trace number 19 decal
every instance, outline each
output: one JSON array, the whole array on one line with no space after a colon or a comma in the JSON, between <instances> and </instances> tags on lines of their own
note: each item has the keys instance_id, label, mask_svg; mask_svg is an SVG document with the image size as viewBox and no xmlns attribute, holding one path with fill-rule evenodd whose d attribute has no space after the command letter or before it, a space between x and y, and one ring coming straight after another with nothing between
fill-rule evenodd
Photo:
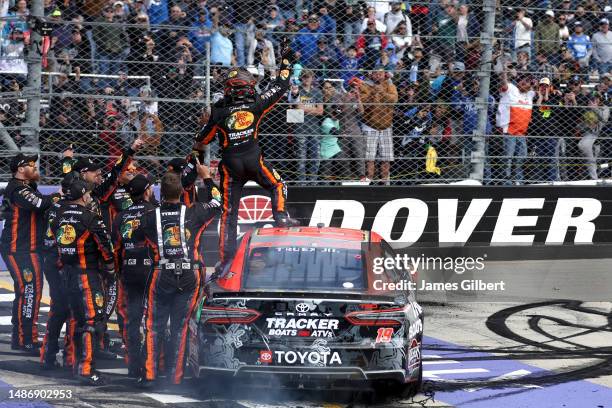
<instances>
[{"instance_id":1,"label":"number 19 decal","mask_svg":"<svg viewBox=\"0 0 612 408\"><path fill-rule=\"evenodd\" d=\"M375 342L376 344L381 343L389 343L391 340L394 332L394 328L379 328L377 332L377 337Z\"/></svg>"}]
</instances>

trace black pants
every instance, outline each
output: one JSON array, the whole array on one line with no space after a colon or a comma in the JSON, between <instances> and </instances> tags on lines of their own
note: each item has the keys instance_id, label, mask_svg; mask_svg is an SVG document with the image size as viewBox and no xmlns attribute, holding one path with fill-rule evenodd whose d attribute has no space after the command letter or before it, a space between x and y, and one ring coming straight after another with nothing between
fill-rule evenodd
<instances>
[{"instance_id":1,"label":"black pants","mask_svg":"<svg viewBox=\"0 0 612 408\"><path fill-rule=\"evenodd\" d=\"M43 281L41 261L40 255L35 252L21 252L11 253L3 251L2 256L14 282L14 288L15 298L13 302L12 313L12 345L21 347L28 346L38 342L38 333L37 324L39 311L43 288Z\"/></svg>"},{"instance_id":2,"label":"black pants","mask_svg":"<svg viewBox=\"0 0 612 408\"><path fill-rule=\"evenodd\" d=\"M255 181L262 187L270 192L272 203L272 214L275 220L280 215L286 215L286 200L287 194L285 185L279 174L264 160L258 147L238 155L224 155L219 165L221 188L223 200L223 212L221 217L220 234L220 262L226 262L235 254L237 239L237 224L242 190L247 181ZM262 212L270 211L265 206Z\"/></svg>"},{"instance_id":3,"label":"black pants","mask_svg":"<svg viewBox=\"0 0 612 408\"><path fill-rule=\"evenodd\" d=\"M141 355L141 335L140 330L144 307L144 299L146 288L145 283L136 284L128 282L122 279L120 283L120 295L117 307L118 319L120 316L123 326L122 333L122 337L126 350L126 361L130 368L138 369L142 366Z\"/></svg>"},{"instance_id":4,"label":"black pants","mask_svg":"<svg viewBox=\"0 0 612 408\"><path fill-rule=\"evenodd\" d=\"M164 348L165 332L170 318L170 345L166 348L170 352L165 355L165 363L172 380L176 385L182 381L187 343L188 324L198 300L200 290L200 270L186 270L178 281L173 271L161 269L157 266L153 272L147 288L145 308L145 341L144 346L145 368L145 379L150 380L157 379L159 356Z\"/></svg>"},{"instance_id":5,"label":"black pants","mask_svg":"<svg viewBox=\"0 0 612 408\"><path fill-rule=\"evenodd\" d=\"M105 308L104 293L99 270L84 270L74 266L66 265L64 269L68 284L68 294L70 301L70 308L76 320L76 330L74 338L76 346L77 364L78 374L88 376L92 374L95 367L95 351L105 332Z\"/></svg>"},{"instance_id":6,"label":"black pants","mask_svg":"<svg viewBox=\"0 0 612 408\"><path fill-rule=\"evenodd\" d=\"M49 291L51 302L41 354L41 362L52 362L56 360L56 355L59 351L59 340L62 326L66 323L66 330L64 342L64 353L66 364L69 364L74 361L74 344L70 335L70 308L68 296L67 283L65 276L58 266L57 254L53 253L45 253L43 256L43 272L49 286Z\"/></svg>"}]
</instances>

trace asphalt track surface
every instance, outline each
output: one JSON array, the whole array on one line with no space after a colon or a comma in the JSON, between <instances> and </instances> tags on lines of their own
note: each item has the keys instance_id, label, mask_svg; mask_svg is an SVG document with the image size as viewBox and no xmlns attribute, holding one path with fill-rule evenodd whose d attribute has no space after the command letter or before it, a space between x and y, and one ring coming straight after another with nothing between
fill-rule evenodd
<instances>
[{"instance_id":1,"label":"asphalt track surface","mask_svg":"<svg viewBox=\"0 0 612 408\"><path fill-rule=\"evenodd\" d=\"M127 371L121 360L99 362L98 366L111 381L109 385L98 387L81 387L67 371L41 372L37 360L10 349L10 315L12 295L12 285L7 272L0 272L0 407L216 407L220 408L239 407L444 407L612 407L612 302L596 301L588 298L588 288L600 286L597 279L611 273L611 259L599 260L538 262L532 261L490 263L492 267L501 270L533 269L535 274L544 267L554 270L558 282L576 282L585 297L579 300L568 300L548 295L547 287L554 294L557 284L542 285L542 293L550 299L515 302L435 300L423 303L425 335L423 354L425 375L422 392L413 398L403 399L390 395L373 395L367 390L332 392L323 391L279 389L273 386L247 387L241 384L226 384L212 388L203 380L196 382L188 378L180 387L162 386L145 392L135 387L135 381L126 377ZM62 390L71 392L72 397L63 399L31 400L24 398L9 398L26 390ZM48 298L43 298L39 330L43 334L48 308ZM576 279L584 271L589 271L589 279Z\"/></svg>"}]
</instances>

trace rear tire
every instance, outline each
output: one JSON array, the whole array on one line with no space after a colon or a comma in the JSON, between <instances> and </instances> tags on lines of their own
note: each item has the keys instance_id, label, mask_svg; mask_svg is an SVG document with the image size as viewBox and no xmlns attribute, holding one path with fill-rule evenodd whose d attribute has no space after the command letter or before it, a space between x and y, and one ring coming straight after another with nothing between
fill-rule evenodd
<instances>
[{"instance_id":1,"label":"rear tire","mask_svg":"<svg viewBox=\"0 0 612 408\"><path fill-rule=\"evenodd\" d=\"M423 372L423 364L422 359L419 364L419 374L418 378L416 382L407 383L402 385L399 395L404 398L409 398L414 396L420 392L422 386Z\"/></svg>"}]
</instances>

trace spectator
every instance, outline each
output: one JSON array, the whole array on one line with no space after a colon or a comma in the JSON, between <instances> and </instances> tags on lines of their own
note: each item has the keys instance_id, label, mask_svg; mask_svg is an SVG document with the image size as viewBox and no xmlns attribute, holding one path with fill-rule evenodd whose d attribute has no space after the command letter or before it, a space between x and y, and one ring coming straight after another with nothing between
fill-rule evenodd
<instances>
[{"instance_id":1,"label":"spectator","mask_svg":"<svg viewBox=\"0 0 612 408\"><path fill-rule=\"evenodd\" d=\"M148 8L147 11L149 16L149 20L152 25L157 25L161 24L169 19L168 4L168 0L145 1L145 5L146 3Z\"/></svg>"},{"instance_id":2,"label":"spectator","mask_svg":"<svg viewBox=\"0 0 612 408\"><path fill-rule=\"evenodd\" d=\"M333 116L330 112L331 109L336 109L337 105L341 104L341 98L337 90L333 81L327 79L323 81L322 88L323 115L325 118ZM338 115L338 120L340 118Z\"/></svg>"},{"instance_id":3,"label":"spectator","mask_svg":"<svg viewBox=\"0 0 612 408\"><path fill-rule=\"evenodd\" d=\"M384 32L377 30L376 25L374 21L369 21L367 24L367 29L361 35L356 42L357 56L361 58L361 63L364 70L372 70L376 63L380 55L380 51L386 48L388 40L384 33Z\"/></svg>"},{"instance_id":4,"label":"spectator","mask_svg":"<svg viewBox=\"0 0 612 408\"><path fill-rule=\"evenodd\" d=\"M432 52L436 54L442 62L450 64L454 59L455 44L457 37L457 21L459 17L455 6L451 4L447 4L442 12L438 14L437 18L433 23L431 32L434 37L431 41L432 45Z\"/></svg>"},{"instance_id":5,"label":"spectator","mask_svg":"<svg viewBox=\"0 0 612 408\"><path fill-rule=\"evenodd\" d=\"M343 26L344 48L347 48L355 43L359 35L362 31L361 25L362 26L364 2L359 0L345 0L341 15L340 21L342 22Z\"/></svg>"},{"instance_id":6,"label":"spectator","mask_svg":"<svg viewBox=\"0 0 612 408\"><path fill-rule=\"evenodd\" d=\"M537 74L538 78L548 78L550 79L554 77L557 71L556 67L548 62L548 58L546 52L541 50L536 54L535 65L534 69Z\"/></svg>"},{"instance_id":7,"label":"spectator","mask_svg":"<svg viewBox=\"0 0 612 408\"><path fill-rule=\"evenodd\" d=\"M463 157L469 158L473 148L472 137L478 129L478 110L477 99L480 95L480 82L478 78L472 77L462 82L459 86L460 95L459 100L460 107L456 110L461 113L462 121L462 128L460 141L460 145L463 149ZM489 94L487 100L488 111L485 135L492 135L492 127L489 118L493 116L492 112L495 105L495 101L492 95ZM485 169L489 176L484 178L490 179L490 169Z\"/></svg>"},{"instance_id":8,"label":"spectator","mask_svg":"<svg viewBox=\"0 0 612 408\"><path fill-rule=\"evenodd\" d=\"M402 9L402 5L401 1L395 0L391 2L391 10L384 14L383 22L386 27L386 34L388 35L392 34L395 30L398 24L404 23L406 27L406 35L410 37L412 36L412 27L410 19L404 12Z\"/></svg>"},{"instance_id":9,"label":"spectator","mask_svg":"<svg viewBox=\"0 0 612 408\"><path fill-rule=\"evenodd\" d=\"M254 22L261 21L264 16L260 5L260 1L254 0L227 0L227 4L232 7L234 20L233 23L235 52L237 66L244 66L246 63L246 55L249 48L249 33L254 31Z\"/></svg>"},{"instance_id":10,"label":"spectator","mask_svg":"<svg viewBox=\"0 0 612 408\"><path fill-rule=\"evenodd\" d=\"M272 31L280 27L284 26L284 20L281 14L279 7L274 5L272 5L267 7L268 14L265 19L265 23L267 31Z\"/></svg>"},{"instance_id":11,"label":"spectator","mask_svg":"<svg viewBox=\"0 0 612 408\"><path fill-rule=\"evenodd\" d=\"M124 23L128 21L129 15L126 11L126 7L123 1L116 1L113 3L114 17L115 22L124 22Z\"/></svg>"},{"instance_id":12,"label":"spectator","mask_svg":"<svg viewBox=\"0 0 612 408\"><path fill-rule=\"evenodd\" d=\"M501 88L500 93L501 97L499 104L497 115L497 126L501 128L503 134L506 177L506 184L510 185L512 180L518 184L524 181L522 165L527 155L527 144L526 137L529 124L531 120L533 100L535 97L535 93L531 88L531 75L523 73L519 76L517 86L508 81L506 70L501 75ZM513 178L512 171L513 163L515 167L515 172Z\"/></svg>"},{"instance_id":13,"label":"spectator","mask_svg":"<svg viewBox=\"0 0 612 408\"><path fill-rule=\"evenodd\" d=\"M325 6L319 7L321 29L323 33L329 36L331 42L331 39L336 37L336 31L337 25L336 21L333 16L329 14L329 9Z\"/></svg>"},{"instance_id":14,"label":"spectator","mask_svg":"<svg viewBox=\"0 0 612 408\"><path fill-rule=\"evenodd\" d=\"M347 168L348 173L347 177L365 180L365 140L359 125L359 120L364 111L358 86L353 82L350 83L348 92L341 97L341 102L340 106L342 111L340 117L340 146L349 161Z\"/></svg>"},{"instance_id":15,"label":"spectator","mask_svg":"<svg viewBox=\"0 0 612 408\"><path fill-rule=\"evenodd\" d=\"M159 65L155 64L159 61L159 56L156 51L156 44L152 37L146 34L139 42L144 44L144 49L140 54L134 55L129 72L133 75L138 76L150 75L154 82L160 78L159 69ZM141 46L137 47L141 49Z\"/></svg>"},{"instance_id":16,"label":"spectator","mask_svg":"<svg viewBox=\"0 0 612 408\"><path fill-rule=\"evenodd\" d=\"M122 124L120 130L120 135L122 148L124 149L130 146L134 139L138 137L140 129L140 120L138 112L139 112L137 105L130 105L127 110L127 117Z\"/></svg>"},{"instance_id":17,"label":"spectator","mask_svg":"<svg viewBox=\"0 0 612 408\"><path fill-rule=\"evenodd\" d=\"M74 72L85 73L93 73L91 62L91 58L92 48L89 40L79 28L73 28L71 35L71 41L65 49L63 50L68 56Z\"/></svg>"},{"instance_id":18,"label":"spectator","mask_svg":"<svg viewBox=\"0 0 612 408\"><path fill-rule=\"evenodd\" d=\"M525 10L520 8L517 12L515 21L513 23L514 30L513 37L514 41L513 54L513 59L516 59L519 51L526 51L530 57L531 55L531 47L533 23L531 19L525 16Z\"/></svg>"},{"instance_id":19,"label":"spectator","mask_svg":"<svg viewBox=\"0 0 612 408\"><path fill-rule=\"evenodd\" d=\"M606 18L602 18L599 23L599 31L593 35L592 41L593 49L593 57L594 63L600 75L610 72L612 72L612 32L609 31L609 20Z\"/></svg>"},{"instance_id":20,"label":"spectator","mask_svg":"<svg viewBox=\"0 0 612 408\"><path fill-rule=\"evenodd\" d=\"M367 8L367 13L361 24L361 28L360 32L363 33L368 27L369 23L373 22L375 25L376 31L384 33L387 29L386 25L377 17L376 7L371 6ZM382 13L381 16L382 19Z\"/></svg>"},{"instance_id":21,"label":"spectator","mask_svg":"<svg viewBox=\"0 0 612 408\"><path fill-rule=\"evenodd\" d=\"M362 128L366 138L366 177L373 181L375 174L375 160L381 161L380 172L381 178L386 185L390 185L390 162L394 161L393 148L393 134L392 129L394 105L398 100L398 94L395 85L387 78L383 67L376 67L375 71L371 73L371 82L361 82L359 87L361 100L364 105L363 122Z\"/></svg>"},{"instance_id":22,"label":"spectator","mask_svg":"<svg viewBox=\"0 0 612 408\"><path fill-rule=\"evenodd\" d=\"M459 8L457 23L457 40L455 52L456 52L456 60L466 63L467 56L470 50L476 47L479 43L480 25L476 16L470 13L468 5L462 4Z\"/></svg>"},{"instance_id":23,"label":"spectator","mask_svg":"<svg viewBox=\"0 0 612 408\"><path fill-rule=\"evenodd\" d=\"M339 51L329 46L328 41L325 37L320 37L317 42L317 54L315 59L316 63L313 64L313 68L317 70L319 75L324 78L328 77L335 78L338 74L334 71L339 68L337 56Z\"/></svg>"},{"instance_id":24,"label":"spectator","mask_svg":"<svg viewBox=\"0 0 612 408\"><path fill-rule=\"evenodd\" d=\"M198 11L198 17L192 25L189 35L189 39L196 51L200 54L201 58L197 65L203 65L205 62L206 48L206 44L210 42L211 38L212 21L208 17L208 12L205 8Z\"/></svg>"},{"instance_id":25,"label":"spectator","mask_svg":"<svg viewBox=\"0 0 612 408\"><path fill-rule=\"evenodd\" d=\"M313 14L308 17L308 22L307 27L302 28L293 39L292 48L296 53L299 58L301 63L306 67L312 68L317 63L316 58L318 48L317 45L318 40L323 34L318 15Z\"/></svg>"},{"instance_id":26,"label":"spectator","mask_svg":"<svg viewBox=\"0 0 612 408\"><path fill-rule=\"evenodd\" d=\"M338 48L336 49L338 54L339 66L340 70L339 75L346 85L348 81L359 74L360 64L360 60L357 56L357 49L353 46L349 46L344 53Z\"/></svg>"},{"instance_id":27,"label":"spectator","mask_svg":"<svg viewBox=\"0 0 612 408\"><path fill-rule=\"evenodd\" d=\"M395 52L398 59L402 60L407 49L409 49L412 43L412 33L411 28L409 32L407 23L401 20L397 25L391 34L391 41L395 47Z\"/></svg>"},{"instance_id":28,"label":"spectator","mask_svg":"<svg viewBox=\"0 0 612 408\"><path fill-rule=\"evenodd\" d=\"M578 146L583 155L586 159L588 175L591 180L597 180L597 175L596 158L598 149L594 149L594 144L608 121L610 113L608 106L601 106L601 97L597 94L593 94L589 101L589 108L584 112L581 133L581 137Z\"/></svg>"},{"instance_id":29,"label":"spectator","mask_svg":"<svg viewBox=\"0 0 612 408\"><path fill-rule=\"evenodd\" d=\"M421 163L416 158L424 157L426 152L427 133L430 131L432 119L431 109L429 104L421 104L409 108L398 121L398 133L400 137L395 139L395 147L400 164L399 170L404 171L413 176L417 175L421 170Z\"/></svg>"},{"instance_id":30,"label":"spectator","mask_svg":"<svg viewBox=\"0 0 612 408\"><path fill-rule=\"evenodd\" d=\"M536 52L546 55L547 57L551 57L557 53L560 43L560 26L554 21L555 15L552 10L547 10L545 13L545 18L539 22L535 30L535 48Z\"/></svg>"},{"instance_id":31,"label":"spectator","mask_svg":"<svg viewBox=\"0 0 612 408\"><path fill-rule=\"evenodd\" d=\"M590 58L592 51L592 44L588 35L584 34L583 26L581 21L574 21L574 33L568 40L567 46L572 55L573 58L579 63L580 67L584 68L588 67Z\"/></svg>"},{"instance_id":32,"label":"spectator","mask_svg":"<svg viewBox=\"0 0 612 408\"><path fill-rule=\"evenodd\" d=\"M330 105L326 110L325 117L322 123L321 128L320 156L321 160L320 169L320 173L321 179L330 181L342 179L346 177L346 168L347 162L346 157L339 144L340 124L339 118L341 115L341 108L337 105Z\"/></svg>"},{"instance_id":33,"label":"spectator","mask_svg":"<svg viewBox=\"0 0 612 408\"><path fill-rule=\"evenodd\" d=\"M170 8L170 16L168 20L162 23L163 24L170 27L158 30L154 37L155 41L158 45L158 50L161 60L167 62L173 62L175 59L175 47L180 39L188 36L187 28L190 24L185 13L180 6L175 4Z\"/></svg>"},{"instance_id":34,"label":"spectator","mask_svg":"<svg viewBox=\"0 0 612 408\"><path fill-rule=\"evenodd\" d=\"M186 105L183 103L172 101L161 101L159 107L159 117L165 128L165 132L163 136L162 150L162 154L166 156L177 156L188 150L191 137L189 134L180 134L182 120L184 120L183 111ZM187 99L191 93L192 87L193 70L191 66L178 64L168 66L165 74L157 87L159 97L165 99Z\"/></svg>"},{"instance_id":35,"label":"spectator","mask_svg":"<svg viewBox=\"0 0 612 408\"><path fill-rule=\"evenodd\" d=\"M530 72L530 57L529 53L523 50L517 53L515 68L518 72Z\"/></svg>"},{"instance_id":36,"label":"spectator","mask_svg":"<svg viewBox=\"0 0 612 408\"><path fill-rule=\"evenodd\" d=\"M234 58L233 51L233 44L229 37L231 33L231 27L225 24L217 28L214 19L213 22L213 32L211 38L211 64L216 65L231 66Z\"/></svg>"},{"instance_id":37,"label":"spectator","mask_svg":"<svg viewBox=\"0 0 612 408\"><path fill-rule=\"evenodd\" d=\"M568 26L567 16L562 14L563 15L560 15L558 19L559 30L559 34L560 40L564 42L568 40L570 35L569 24Z\"/></svg>"},{"instance_id":38,"label":"spectator","mask_svg":"<svg viewBox=\"0 0 612 408\"><path fill-rule=\"evenodd\" d=\"M574 19L574 15L571 9L572 5L571 4L571 0L562 0L562 1L559 7L560 7L559 15L565 17L565 20L568 24Z\"/></svg>"},{"instance_id":39,"label":"spectator","mask_svg":"<svg viewBox=\"0 0 612 408\"><path fill-rule=\"evenodd\" d=\"M98 68L98 73L102 75L116 75L119 70L125 70L122 64L129 52L129 41L124 27L119 24L114 23L114 12L111 6L103 9L103 17L93 29L93 39L96 45ZM109 80L103 80L102 83L109 83Z\"/></svg>"},{"instance_id":40,"label":"spectator","mask_svg":"<svg viewBox=\"0 0 612 408\"><path fill-rule=\"evenodd\" d=\"M550 181L555 181L559 179L559 174L558 170L559 162L559 136L565 133L563 127L565 118L560 116L561 111L559 107L562 100L562 96L561 92L552 88L552 83L549 77L542 77L539 81L536 106L528 130L530 138L530 146L535 153L535 161L531 177L535 182Z\"/></svg>"},{"instance_id":41,"label":"spectator","mask_svg":"<svg viewBox=\"0 0 612 408\"><path fill-rule=\"evenodd\" d=\"M265 66L266 69L271 69L272 67L276 67L276 61L274 47L271 41L265 38L266 32L266 28L265 24L261 23L256 28L254 41L251 41L248 53L247 62L249 66L259 67L260 63ZM264 65L263 60L267 62Z\"/></svg>"},{"instance_id":42,"label":"spectator","mask_svg":"<svg viewBox=\"0 0 612 408\"><path fill-rule=\"evenodd\" d=\"M307 184L312 181L316 180L319 168L320 153L319 149L320 117L323 113L322 96L321 92L314 84L314 73L307 69L301 72L300 78L301 84L297 85L293 84L290 90L289 97L289 102L295 105L296 109L302 110L304 114L304 118L302 123L298 123L295 129L297 143L298 159L299 160L298 167L299 181Z\"/></svg>"},{"instance_id":43,"label":"spectator","mask_svg":"<svg viewBox=\"0 0 612 408\"><path fill-rule=\"evenodd\" d=\"M417 47L413 49L412 58L409 62L409 69L408 67L409 75L409 83L416 84L421 82L421 76L422 72L426 69L424 60L423 48Z\"/></svg>"},{"instance_id":44,"label":"spectator","mask_svg":"<svg viewBox=\"0 0 612 408\"><path fill-rule=\"evenodd\" d=\"M587 16L585 9L583 5L577 5L576 10L573 21L580 21L582 25L583 29L583 31L587 33L591 33L593 30L593 25L591 21L589 16Z\"/></svg>"}]
</instances>

